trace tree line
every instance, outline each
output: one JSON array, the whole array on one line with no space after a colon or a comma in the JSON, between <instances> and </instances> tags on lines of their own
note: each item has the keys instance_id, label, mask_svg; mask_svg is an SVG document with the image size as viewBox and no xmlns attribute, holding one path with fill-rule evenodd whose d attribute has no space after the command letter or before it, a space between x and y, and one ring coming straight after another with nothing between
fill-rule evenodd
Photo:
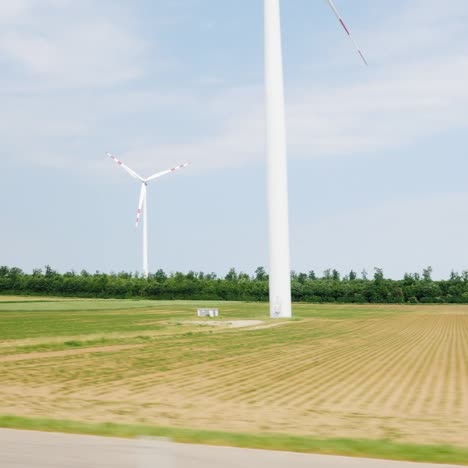
<instances>
[{"instance_id":1,"label":"tree line","mask_svg":"<svg viewBox=\"0 0 468 468\"><path fill-rule=\"evenodd\" d=\"M252 276L232 269L222 278L213 273L193 272L184 273L178 272L168 274L161 269L146 279L139 275L125 272L105 274L100 272L90 273L86 271L60 273L48 266L43 269L36 269L31 273L27 273L18 268L3 266L0 269L0 294L35 295L44 295L93 298L142 298L151 299L268 301L268 275L264 267L258 267ZM419 273L407 274L400 280L385 278L383 270L377 267L371 276L364 270L358 275L354 270L343 276L335 269L327 269L319 276L313 270L306 273L291 272L292 297L295 302L340 303L468 303L468 270L461 273L452 272L449 278L444 280L433 280L431 266Z\"/></svg>"}]
</instances>

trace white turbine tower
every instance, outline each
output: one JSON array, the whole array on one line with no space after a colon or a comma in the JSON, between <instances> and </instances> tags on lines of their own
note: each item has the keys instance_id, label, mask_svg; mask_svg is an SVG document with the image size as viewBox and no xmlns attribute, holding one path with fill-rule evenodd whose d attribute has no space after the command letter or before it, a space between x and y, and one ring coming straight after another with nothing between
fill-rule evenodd
<instances>
[{"instance_id":1,"label":"white turbine tower","mask_svg":"<svg viewBox=\"0 0 468 468\"><path fill-rule=\"evenodd\" d=\"M267 152L267 183L269 227L269 263L270 317L275 318L287 318L292 316L291 303L288 204L286 141L284 91L282 53L281 24L280 13L280 0L264 0L265 30L265 78L266 100ZM327 0L338 20L352 41L364 63L367 65L365 58L354 40L332 1Z\"/></svg>"},{"instance_id":2,"label":"white turbine tower","mask_svg":"<svg viewBox=\"0 0 468 468\"><path fill-rule=\"evenodd\" d=\"M136 220L136 227L138 227L141 216L143 216L143 269L144 277L148 278L149 274L148 259L148 238L147 209L147 187L149 182L165 175L183 168L189 165L189 163L185 163L167 170L156 173L146 179L142 177L123 163L123 162L113 155L109 153L105 153L131 176L141 182L141 188Z\"/></svg>"}]
</instances>

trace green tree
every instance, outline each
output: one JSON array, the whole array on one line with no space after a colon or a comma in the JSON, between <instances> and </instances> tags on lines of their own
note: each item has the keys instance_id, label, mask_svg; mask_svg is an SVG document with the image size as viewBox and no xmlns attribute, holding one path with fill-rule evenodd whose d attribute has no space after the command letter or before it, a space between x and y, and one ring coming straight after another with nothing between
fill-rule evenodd
<instances>
[{"instance_id":1,"label":"green tree","mask_svg":"<svg viewBox=\"0 0 468 468\"><path fill-rule=\"evenodd\" d=\"M154 279L160 282L163 282L167 280L167 276L165 272L161 269L158 269L154 275L153 274Z\"/></svg>"},{"instance_id":2,"label":"green tree","mask_svg":"<svg viewBox=\"0 0 468 468\"><path fill-rule=\"evenodd\" d=\"M304 284L305 284L308 277L307 274L303 273L299 273L296 277L298 283L303 285Z\"/></svg>"},{"instance_id":3,"label":"green tree","mask_svg":"<svg viewBox=\"0 0 468 468\"><path fill-rule=\"evenodd\" d=\"M375 267L374 270L374 281L379 282L380 282L384 279L384 275L383 270L382 268Z\"/></svg>"},{"instance_id":4,"label":"green tree","mask_svg":"<svg viewBox=\"0 0 468 468\"><path fill-rule=\"evenodd\" d=\"M260 266L255 270L255 279L258 281L266 281L268 280L268 276L264 267Z\"/></svg>"},{"instance_id":5,"label":"green tree","mask_svg":"<svg viewBox=\"0 0 468 468\"><path fill-rule=\"evenodd\" d=\"M227 274L226 273L225 279L228 281L237 281L238 279L238 275L235 269L236 268L231 268Z\"/></svg>"},{"instance_id":6,"label":"green tree","mask_svg":"<svg viewBox=\"0 0 468 468\"><path fill-rule=\"evenodd\" d=\"M423 273L422 274L423 280L428 282L431 281L432 281L432 273L433 271L431 266L426 267L428 268L423 269Z\"/></svg>"}]
</instances>

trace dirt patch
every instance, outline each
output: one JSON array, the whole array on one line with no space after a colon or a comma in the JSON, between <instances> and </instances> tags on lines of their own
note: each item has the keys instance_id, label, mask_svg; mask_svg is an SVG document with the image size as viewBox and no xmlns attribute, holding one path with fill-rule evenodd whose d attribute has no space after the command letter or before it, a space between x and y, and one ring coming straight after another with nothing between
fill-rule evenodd
<instances>
[{"instance_id":1,"label":"dirt patch","mask_svg":"<svg viewBox=\"0 0 468 468\"><path fill-rule=\"evenodd\" d=\"M298 322L286 321L273 321L269 322L262 322L260 325L249 328L249 330L259 330L263 329L272 328L285 325L289 325L293 323L297 323Z\"/></svg>"},{"instance_id":2,"label":"dirt patch","mask_svg":"<svg viewBox=\"0 0 468 468\"><path fill-rule=\"evenodd\" d=\"M226 327L234 328L238 328L251 327L260 325L265 322L261 320L235 320L227 321L221 320L203 321L199 321L190 321L178 322L187 325L198 325Z\"/></svg>"},{"instance_id":3,"label":"dirt patch","mask_svg":"<svg viewBox=\"0 0 468 468\"><path fill-rule=\"evenodd\" d=\"M118 345L110 346L90 347L77 349L43 352L35 352L11 355L0 357L0 362L10 362L41 359L55 357L62 357L94 353L122 351L122 350L136 348L140 348L146 345L141 344L135 344L133 345Z\"/></svg>"},{"instance_id":4,"label":"dirt patch","mask_svg":"<svg viewBox=\"0 0 468 468\"><path fill-rule=\"evenodd\" d=\"M68 341L92 341L102 339L130 339L141 336L148 337L152 337L172 333L165 333L158 330L140 331L130 332L113 332L105 334L100 333L98 334L93 333L85 335L56 336L52 337L48 337L30 338L14 340L7 340L0 342L0 349L25 346L51 344L62 344Z\"/></svg>"}]
</instances>

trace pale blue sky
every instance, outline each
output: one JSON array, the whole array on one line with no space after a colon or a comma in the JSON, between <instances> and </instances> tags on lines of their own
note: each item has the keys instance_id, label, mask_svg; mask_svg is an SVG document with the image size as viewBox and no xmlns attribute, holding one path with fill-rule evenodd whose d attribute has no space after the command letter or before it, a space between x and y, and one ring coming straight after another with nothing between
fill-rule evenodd
<instances>
[{"instance_id":1,"label":"pale blue sky","mask_svg":"<svg viewBox=\"0 0 468 468\"><path fill-rule=\"evenodd\" d=\"M192 167L164 178L149 186L150 269L214 271L222 274L232 266L248 272L267 263L263 89L262 0L152 0L126 1L17 0L0 4L0 126L1 198L0 263L30 269L49 264L60 270L120 271L141 269L141 234L134 226L139 185L105 157L105 150L114 152L144 176L189 159ZM464 0L335 0L371 65L364 68L324 0L282 0L288 132L292 268L298 270L336 268L343 272L381 267L394 278L432 264L436 277L447 276L451 269L468 269L468 168L466 136L468 121L468 2Z\"/></svg>"}]
</instances>

